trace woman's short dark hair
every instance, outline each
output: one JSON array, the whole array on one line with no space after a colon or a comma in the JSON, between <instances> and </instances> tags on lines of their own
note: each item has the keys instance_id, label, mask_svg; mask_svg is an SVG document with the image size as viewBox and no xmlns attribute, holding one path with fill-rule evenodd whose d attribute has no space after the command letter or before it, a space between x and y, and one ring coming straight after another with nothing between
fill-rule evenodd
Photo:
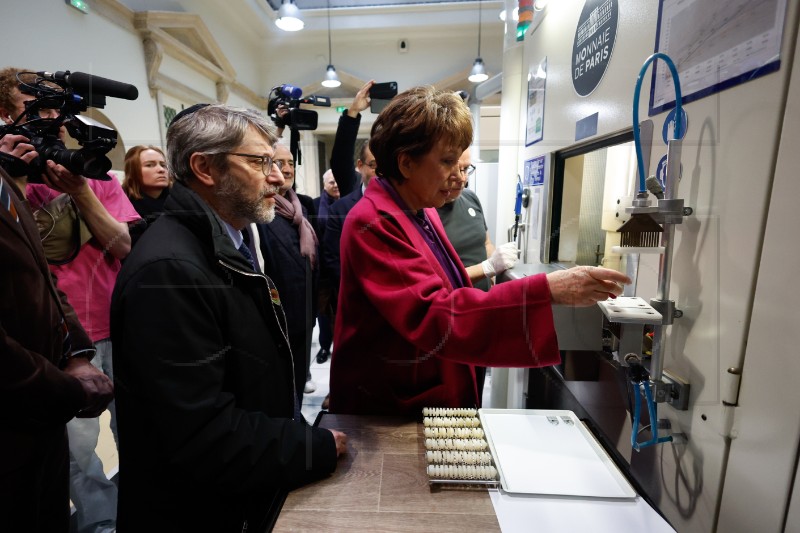
<instances>
[{"instance_id":1,"label":"woman's short dark hair","mask_svg":"<svg viewBox=\"0 0 800 533\"><path fill-rule=\"evenodd\" d=\"M396 96L380 114L372 126L369 146L377 164L376 175L401 182L404 178L398 166L398 158L403 152L414 158L424 156L441 140L463 151L471 145L473 133L472 118L469 108L459 96L451 91L439 91L429 85L410 89Z\"/></svg>"}]
</instances>

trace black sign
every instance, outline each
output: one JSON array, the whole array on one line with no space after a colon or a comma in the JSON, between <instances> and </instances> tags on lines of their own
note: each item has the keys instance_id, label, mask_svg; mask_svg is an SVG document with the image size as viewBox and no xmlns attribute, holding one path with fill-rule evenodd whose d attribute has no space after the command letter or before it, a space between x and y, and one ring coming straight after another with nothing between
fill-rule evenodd
<instances>
[{"instance_id":1,"label":"black sign","mask_svg":"<svg viewBox=\"0 0 800 533\"><path fill-rule=\"evenodd\" d=\"M618 23L618 0L587 0L581 13L575 35L572 60L572 75L573 85L579 96L587 96L593 92L599 84L605 73L611 58L616 38Z\"/></svg>"}]
</instances>

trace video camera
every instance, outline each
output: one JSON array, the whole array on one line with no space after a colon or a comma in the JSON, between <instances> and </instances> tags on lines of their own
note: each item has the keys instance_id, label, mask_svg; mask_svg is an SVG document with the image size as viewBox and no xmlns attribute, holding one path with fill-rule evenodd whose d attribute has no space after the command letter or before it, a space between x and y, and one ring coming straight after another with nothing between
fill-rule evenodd
<instances>
[{"instance_id":1,"label":"video camera","mask_svg":"<svg viewBox=\"0 0 800 533\"><path fill-rule=\"evenodd\" d=\"M104 108L106 96L135 100L139 94L135 86L80 72L53 72L21 72L17 74L20 92L33 96L34 100L25 102L25 110L12 124L0 125L0 138L8 134L24 135L36 149L38 156L28 164L8 154L0 153L0 164L13 176L27 175L30 183L41 183L46 159L62 165L75 174L98 180L109 180L108 172L111 168L111 162L105 155L117 145L117 131L87 117L78 116L90 107ZM79 144L81 149L68 149L58 136L62 124ZM40 111L45 109L55 109L60 114L55 118L41 118Z\"/></svg>"},{"instance_id":2,"label":"video camera","mask_svg":"<svg viewBox=\"0 0 800 533\"><path fill-rule=\"evenodd\" d=\"M284 84L273 88L269 94L268 114L278 127L285 126L293 130L316 130L318 122L318 115L316 111L300 109L300 104L308 104L323 107L330 107L330 97L312 95L302 99L302 90L294 86ZM278 113L279 105L289 112L281 117Z\"/></svg>"}]
</instances>

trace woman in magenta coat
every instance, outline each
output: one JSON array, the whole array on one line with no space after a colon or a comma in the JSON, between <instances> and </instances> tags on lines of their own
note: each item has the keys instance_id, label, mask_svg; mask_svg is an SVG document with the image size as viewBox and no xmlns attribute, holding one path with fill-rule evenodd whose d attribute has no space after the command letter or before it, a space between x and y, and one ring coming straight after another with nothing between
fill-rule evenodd
<instances>
[{"instance_id":1,"label":"woman in magenta coat","mask_svg":"<svg viewBox=\"0 0 800 533\"><path fill-rule=\"evenodd\" d=\"M467 407L480 406L481 393L477 390L474 365L497 367L538 367L560 363L551 304L590 306L622 291L619 284L631 281L616 271L594 267L581 267L497 284L488 293L472 288L467 273L446 236L435 208L442 206L459 180L458 156L470 145L473 133L470 110L457 94L420 86L396 96L375 121L371 131L370 148L377 162L377 178L371 181L363 197L346 217L341 242L341 285L330 380L330 411L337 413L380 414L418 414L423 406Z\"/></svg>"}]
</instances>

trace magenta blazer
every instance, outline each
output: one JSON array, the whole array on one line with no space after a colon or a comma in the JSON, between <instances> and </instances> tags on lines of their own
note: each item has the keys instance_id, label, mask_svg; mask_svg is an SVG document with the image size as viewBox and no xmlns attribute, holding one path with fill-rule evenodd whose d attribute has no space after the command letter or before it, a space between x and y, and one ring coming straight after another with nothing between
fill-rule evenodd
<instances>
[{"instance_id":1,"label":"magenta blazer","mask_svg":"<svg viewBox=\"0 0 800 533\"><path fill-rule=\"evenodd\" d=\"M470 287L454 289L445 272L413 223L376 180L372 180L364 196L347 215L341 239L341 278L330 380L330 411L337 413L360 414L419 414L425 406L466 407L480 406L481 393L477 389L474 365L494 367L537 367L558 364L560 360L553 320L549 287L544 274L498 284L488 292ZM468 276L446 235L435 209L425 209L433 226L466 280Z\"/></svg>"}]
</instances>

